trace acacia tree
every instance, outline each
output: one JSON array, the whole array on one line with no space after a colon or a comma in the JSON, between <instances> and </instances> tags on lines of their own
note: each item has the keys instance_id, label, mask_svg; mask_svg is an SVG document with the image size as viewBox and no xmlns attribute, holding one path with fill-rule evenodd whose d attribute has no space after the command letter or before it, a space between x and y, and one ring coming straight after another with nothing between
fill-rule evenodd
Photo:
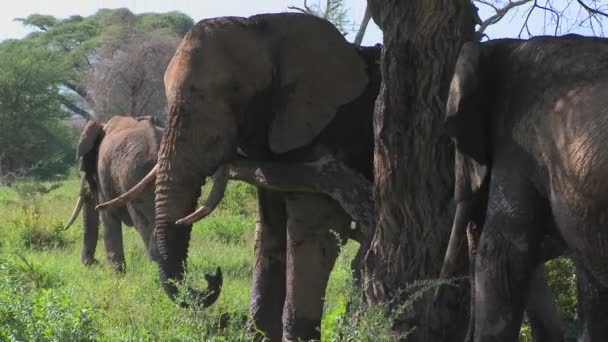
<instances>
[{"instance_id":1,"label":"acacia tree","mask_svg":"<svg viewBox=\"0 0 608 342\"><path fill-rule=\"evenodd\" d=\"M193 20L186 15L178 12L134 14L125 8L117 9L102 9L93 15L86 17L76 15L65 19L59 19L52 16L36 14L17 19L25 25L37 30L29 35L21 41L46 49L69 66L58 89L61 95L60 99L63 105L72 112L86 119L91 119L92 110L98 107L95 101L96 96L90 96L82 80L90 74L97 62L101 60L100 52L108 56L112 47L118 49L122 47L121 41L137 32L154 33L160 35L175 37L182 37L194 24Z\"/></svg>"},{"instance_id":2,"label":"acacia tree","mask_svg":"<svg viewBox=\"0 0 608 342\"><path fill-rule=\"evenodd\" d=\"M437 278L450 231L453 209L450 205L453 191L453 146L443 132L442 125L449 84L461 45L466 41L480 39L481 33L475 35L474 24L483 24L478 18L470 0L367 0L373 19L382 30L384 44L381 61L382 83L374 114L375 147L374 152L374 193L377 216L377 224L371 244L364 261L363 281L366 300L371 304L385 304L393 311L399 309L417 280ZM450 288L451 295L441 296L440 301L434 302L429 290L415 302L412 309L397 316L393 329L398 333L413 331L407 341L451 341L463 339L466 327L468 303L467 286ZM600 14L601 1L576 1L587 14L587 20L596 20ZM532 6L527 13L543 10L552 15L552 9L546 6L552 0L529 0ZM517 1L475 1L493 4L502 19L501 9L514 5Z\"/></svg>"},{"instance_id":3,"label":"acacia tree","mask_svg":"<svg viewBox=\"0 0 608 342\"><path fill-rule=\"evenodd\" d=\"M163 79L165 70L179 42L179 38L174 35L161 34L156 32L149 33L138 31L133 31L120 41L120 47L113 43L101 46L98 50L97 55L98 60L86 74L81 84L87 91L87 96L94 105L95 113L100 120L106 120L113 115L120 114L135 116L149 115L156 118L157 122L164 123L166 115L166 102Z\"/></svg>"}]
</instances>

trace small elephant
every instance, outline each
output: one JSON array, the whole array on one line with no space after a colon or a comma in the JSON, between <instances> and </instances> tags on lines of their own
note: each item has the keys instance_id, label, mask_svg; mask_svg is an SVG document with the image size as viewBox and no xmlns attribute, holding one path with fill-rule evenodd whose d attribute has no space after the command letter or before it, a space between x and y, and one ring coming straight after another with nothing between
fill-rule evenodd
<instances>
[{"instance_id":1,"label":"small elephant","mask_svg":"<svg viewBox=\"0 0 608 342\"><path fill-rule=\"evenodd\" d=\"M506 39L480 43L467 43L462 47L450 88L445 123L448 134L452 136L459 151L488 168L490 176L487 192L488 204L475 262L474 341L517 341L532 273L543 261L541 244L545 235L558 234L564 241L577 265L577 277L579 293L579 316L582 322L582 341L608 341L608 288L608 219L606 208L608 197L608 157L603 146L608 137L608 39L568 35L560 37L538 37L528 40Z\"/></svg>"},{"instance_id":2,"label":"small elephant","mask_svg":"<svg viewBox=\"0 0 608 342\"><path fill-rule=\"evenodd\" d=\"M374 103L379 91L380 77L379 66L380 46L358 48L348 42L328 21L310 15L290 13L256 15L248 18L230 17L201 20L182 40L165 73L165 84L169 108L169 123L163 137L156 174L156 229L160 254L160 272L162 285L171 298L178 292L174 282L183 279L192 224L208 214L221 196L225 182L216 180L206 206L194 210L205 177L224 173L224 166L237 160L237 152L253 163L304 164L334 158L355 172L336 173L333 167L319 166L320 178L326 172L342 175L341 184L348 184L348 192L358 192L361 184L360 197L369 197L373 166L373 133L372 124ZM250 310L254 325L272 340L319 339L321 318L326 285L339 250L338 245L349 237L352 212L327 195L333 190L311 191L297 186L289 192L266 189L265 178L255 175L250 181L258 186L258 224L256 228L255 264ZM205 291L188 290L194 300L203 306L211 305L219 296L222 274L218 271L215 276L208 275L209 286ZM141 182L132 190L135 194L146 186ZM364 222L357 223L370 227L370 214ZM341 241L336 240L331 230L339 233Z\"/></svg>"},{"instance_id":3,"label":"small elephant","mask_svg":"<svg viewBox=\"0 0 608 342\"><path fill-rule=\"evenodd\" d=\"M97 243L100 217L104 227L104 240L108 260L117 271L123 272L125 268L121 223L135 227L143 240L151 260L158 261L158 252L154 235L154 193L152 188L145 190L137 201L133 201L122 206L98 213L95 209L95 205L121 195L142 179L156 164L159 145L163 130L146 117L138 117L115 116L103 125L90 120L83 129L78 143L77 156L80 160L80 168L83 173L79 199L65 230L73 223L81 210L83 211L84 239L81 261L85 266L93 262ZM85 190L87 183L89 191Z\"/></svg>"}]
</instances>

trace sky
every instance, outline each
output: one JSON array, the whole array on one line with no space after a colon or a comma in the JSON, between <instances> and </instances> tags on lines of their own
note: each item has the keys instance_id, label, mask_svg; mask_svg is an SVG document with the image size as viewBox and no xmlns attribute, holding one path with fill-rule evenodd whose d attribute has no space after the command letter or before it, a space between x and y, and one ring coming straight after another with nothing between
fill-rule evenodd
<instances>
[{"instance_id":1,"label":"sky","mask_svg":"<svg viewBox=\"0 0 608 342\"><path fill-rule=\"evenodd\" d=\"M247 16L260 13L282 12L287 10L289 5L302 6L304 0L16 0L2 6L0 13L0 41L9 38L21 38L32 31L12 19L24 17L34 13L52 15L61 18L65 18L75 14L86 16L90 15L102 8L117 8L126 7L134 13L180 11L190 16L196 21L206 18L221 16ZM491 26L486 32L490 38L516 37L521 29L526 12L521 10L512 12L496 25ZM366 0L344 0L351 16L351 21L359 23L364 13ZM382 42L382 31L371 21L363 41L363 45L371 45ZM530 25L535 34L554 33L543 29L546 18L542 11L537 11L531 16ZM583 27L569 27L570 32L588 35L593 35L590 29ZM489 8L480 6L480 16L483 20L493 14ZM574 19L578 13L571 9L567 16ZM348 41L353 41L355 31L347 36ZM554 0L559 7L560 2L565 5L568 0ZM320 0L309 0L309 4L318 2Z\"/></svg>"}]
</instances>

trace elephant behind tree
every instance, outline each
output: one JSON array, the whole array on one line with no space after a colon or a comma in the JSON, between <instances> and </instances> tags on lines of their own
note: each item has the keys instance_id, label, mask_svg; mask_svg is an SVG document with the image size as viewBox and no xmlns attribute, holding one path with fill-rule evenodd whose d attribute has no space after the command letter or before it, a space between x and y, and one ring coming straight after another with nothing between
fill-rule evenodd
<instances>
[{"instance_id":1,"label":"elephant behind tree","mask_svg":"<svg viewBox=\"0 0 608 342\"><path fill-rule=\"evenodd\" d=\"M474 283L475 275L473 267L475 260L479 237L482 233L488 202L488 186L491 178L488 165L481 165L471 158L456 150L455 155L455 187L454 198L456 205L453 225L444 262L441 270L440 277L445 278L464 273L463 268L469 265L469 279L471 286L471 301L474 302L475 290ZM554 297L549 288L543 262L536 267L531 277L530 288L525 307L530 323L531 333L533 341L541 342L545 341L560 342L564 341L561 318L554 301ZM564 242L557 236L553 235L544 236L542 247L542 261L550 260L564 254L565 248ZM467 342L473 340L475 309L471 306L471 313L472 317L469 324ZM440 295L442 288L438 288L435 295Z\"/></svg>"},{"instance_id":2,"label":"elephant behind tree","mask_svg":"<svg viewBox=\"0 0 608 342\"><path fill-rule=\"evenodd\" d=\"M352 180L344 179L342 184L349 184L348 192L357 194L362 179L367 192L372 176L373 135L372 124L374 102L379 90L380 76L378 64L380 49L376 47L358 49L345 41L342 35L327 21L310 15L281 13L258 15L247 18L231 17L202 20L184 37L166 71L165 84L169 107L169 123L161 144L156 181L156 227L160 256L161 283L173 299L178 291L173 282L183 279L192 223L208 214L216 201L194 211L205 177L221 171L221 166L235 161L239 148L249 161L265 163L311 163L331 156L355 171ZM325 287L338 252L338 243L329 229L337 231L343 238L349 236L351 218L340 205L327 196L300 189L287 193L258 188L259 223L256 229L254 280L250 308L254 324L271 339L318 339ZM221 285L221 272L208 277L209 288L202 292L189 290L194 300L205 306L212 304L218 297ZM319 174L336 172L334 168L319 164ZM212 194L221 194L223 189L216 191L215 182Z\"/></svg>"},{"instance_id":3,"label":"elephant behind tree","mask_svg":"<svg viewBox=\"0 0 608 342\"><path fill-rule=\"evenodd\" d=\"M475 341L516 341L532 273L543 260L541 245L545 234L558 234L565 242L577 266L577 279L579 295L579 316L582 323L582 341L608 341L608 248L608 217L605 212L608 201L608 158L604 145L608 137L608 40L574 35L560 37L539 37L528 40L498 40L480 44L468 43L463 46L452 82L447 106L446 127L461 152L490 169L491 176L487 192L488 206L475 264Z\"/></svg>"},{"instance_id":4,"label":"elephant behind tree","mask_svg":"<svg viewBox=\"0 0 608 342\"><path fill-rule=\"evenodd\" d=\"M145 190L138 199L125 205L98 213L95 209L95 205L123 194L150 172L156 163L162 128L155 126L151 117L139 117L113 116L105 125L90 121L84 127L79 140L77 151L82 175L79 199L66 229L73 223L81 210L83 214L84 238L81 262L86 265L93 262L97 243L100 217L104 227L104 242L108 260L117 271L125 271L125 264L121 225L134 226L143 239L149 258L158 261L158 252L154 235L154 194L152 188Z\"/></svg>"}]
</instances>

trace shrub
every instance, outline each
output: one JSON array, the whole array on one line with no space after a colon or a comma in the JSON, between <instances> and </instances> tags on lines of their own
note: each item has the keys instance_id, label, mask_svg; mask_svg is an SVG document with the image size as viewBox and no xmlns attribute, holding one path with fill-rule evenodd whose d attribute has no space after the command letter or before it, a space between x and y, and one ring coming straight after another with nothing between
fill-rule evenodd
<instances>
[{"instance_id":1,"label":"shrub","mask_svg":"<svg viewBox=\"0 0 608 342\"><path fill-rule=\"evenodd\" d=\"M79 305L73 302L68 296L40 286L48 283L48 279L40 282L40 269L30 264L25 268L8 260L0 260L0 340L5 341L90 341L95 340L98 333L98 328L93 316L91 308L85 305Z\"/></svg>"},{"instance_id":2,"label":"shrub","mask_svg":"<svg viewBox=\"0 0 608 342\"><path fill-rule=\"evenodd\" d=\"M62 234L60 230L61 224L57 222L50 225L45 225L42 221L41 211L35 206L30 206L22 209L22 214L13 219L13 228L19 231L19 237L22 245L26 248L34 250L43 250L55 248L64 248L70 243Z\"/></svg>"}]
</instances>

